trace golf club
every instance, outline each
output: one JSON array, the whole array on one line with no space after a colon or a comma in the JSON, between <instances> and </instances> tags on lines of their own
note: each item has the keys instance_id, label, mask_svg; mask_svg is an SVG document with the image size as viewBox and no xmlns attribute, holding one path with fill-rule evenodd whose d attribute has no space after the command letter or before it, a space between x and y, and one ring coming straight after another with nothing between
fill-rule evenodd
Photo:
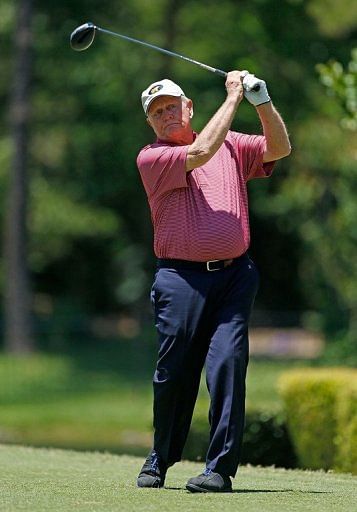
<instances>
[{"instance_id":1,"label":"golf club","mask_svg":"<svg viewBox=\"0 0 357 512\"><path fill-rule=\"evenodd\" d=\"M94 40L96 31L104 33L130 41L144 46L153 49L170 56L182 59L214 73L225 78L227 74L225 71L212 67L197 61L190 58L145 42L105 29L99 27L90 22L88 22L76 28L72 33L70 37L70 43L73 50L82 51L90 47ZM259 84L252 89L258 92L260 88Z\"/></svg>"}]
</instances>

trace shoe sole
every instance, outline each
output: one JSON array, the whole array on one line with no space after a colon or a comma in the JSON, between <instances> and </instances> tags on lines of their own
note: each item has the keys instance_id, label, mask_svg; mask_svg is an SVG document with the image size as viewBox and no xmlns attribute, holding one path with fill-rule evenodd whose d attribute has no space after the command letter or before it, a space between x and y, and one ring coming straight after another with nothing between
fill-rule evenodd
<instances>
[{"instance_id":1,"label":"shoe sole","mask_svg":"<svg viewBox=\"0 0 357 512\"><path fill-rule=\"evenodd\" d=\"M163 488L164 486L164 484L157 483L155 482L154 484L150 485L144 485L137 482L137 487L140 488Z\"/></svg>"},{"instance_id":2,"label":"shoe sole","mask_svg":"<svg viewBox=\"0 0 357 512\"><path fill-rule=\"evenodd\" d=\"M232 492L232 490L231 488L221 489L223 490L217 489L218 490L210 489L206 489L202 487L194 485L195 484L187 484L186 487L187 490L193 493L201 492L206 493L212 492L215 493L225 493Z\"/></svg>"},{"instance_id":3,"label":"shoe sole","mask_svg":"<svg viewBox=\"0 0 357 512\"><path fill-rule=\"evenodd\" d=\"M137 487L142 488L160 488L164 487L164 482L160 482L159 480L153 480L151 483L147 484L144 483L139 480L141 479L137 479Z\"/></svg>"},{"instance_id":4,"label":"shoe sole","mask_svg":"<svg viewBox=\"0 0 357 512\"><path fill-rule=\"evenodd\" d=\"M137 487L140 488L151 488L156 489L165 487L162 485L155 485L157 484L151 485L143 485L137 484Z\"/></svg>"}]
</instances>

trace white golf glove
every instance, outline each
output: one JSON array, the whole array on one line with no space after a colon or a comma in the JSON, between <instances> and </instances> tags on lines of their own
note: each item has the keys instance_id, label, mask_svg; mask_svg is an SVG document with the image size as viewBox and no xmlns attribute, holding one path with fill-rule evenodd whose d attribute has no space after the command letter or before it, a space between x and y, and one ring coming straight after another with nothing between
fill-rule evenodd
<instances>
[{"instance_id":1,"label":"white golf glove","mask_svg":"<svg viewBox=\"0 0 357 512\"><path fill-rule=\"evenodd\" d=\"M258 106L271 101L267 88L265 81L258 78L253 74L243 70L242 75L244 74L243 82L244 94L245 98L254 106ZM259 85L259 90L253 90Z\"/></svg>"}]
</instances>

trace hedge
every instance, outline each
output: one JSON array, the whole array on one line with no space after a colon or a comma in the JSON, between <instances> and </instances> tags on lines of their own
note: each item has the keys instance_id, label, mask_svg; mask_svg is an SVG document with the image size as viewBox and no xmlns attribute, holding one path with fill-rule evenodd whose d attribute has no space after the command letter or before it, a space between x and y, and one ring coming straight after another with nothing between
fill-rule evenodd
<instances>
[{"instance_id":1,"label":"hedge","mask_svg":"<svg viewBox=\"0 0 357 512\"><path fill-rule=\"evenodd\" d=\"M306 369L294 370L285 373L280 377L278 385L280 393L283 399L289 432L297 455L300 466L312 469L334 469L357 474L357 370L338 368Z\"/></svg>"},{"instance_id":2,"label":"hedge","mask_svg":"<svg viewBox=\"0 0 357 512\"><path fill-rule=\"evenodd\" d=\"M335 468L344 471L349 471L357 475L357 384L355 379L352 385L348 386L348 388L343 390L338 406L339 429L336 438L336 442L337 452L335 460Z\"/></svg>"}]
</instances>

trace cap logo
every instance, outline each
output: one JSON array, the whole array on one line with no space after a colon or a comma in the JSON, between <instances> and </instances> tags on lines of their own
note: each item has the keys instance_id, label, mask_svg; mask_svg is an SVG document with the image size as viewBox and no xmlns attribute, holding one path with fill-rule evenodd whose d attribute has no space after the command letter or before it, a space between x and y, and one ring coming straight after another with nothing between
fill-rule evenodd
<instances>
[{"instance_id":1,"label":"cap logo","mask_svg":"<svg viewBox=\"0 0 357 512\"><path fill-rule=\"evenodd\" d=\"M162 84L158 84L151 88L149 92L147 93L150 95L154 94L163 88L163 85Z\"/></svg>"}]
</instances>

